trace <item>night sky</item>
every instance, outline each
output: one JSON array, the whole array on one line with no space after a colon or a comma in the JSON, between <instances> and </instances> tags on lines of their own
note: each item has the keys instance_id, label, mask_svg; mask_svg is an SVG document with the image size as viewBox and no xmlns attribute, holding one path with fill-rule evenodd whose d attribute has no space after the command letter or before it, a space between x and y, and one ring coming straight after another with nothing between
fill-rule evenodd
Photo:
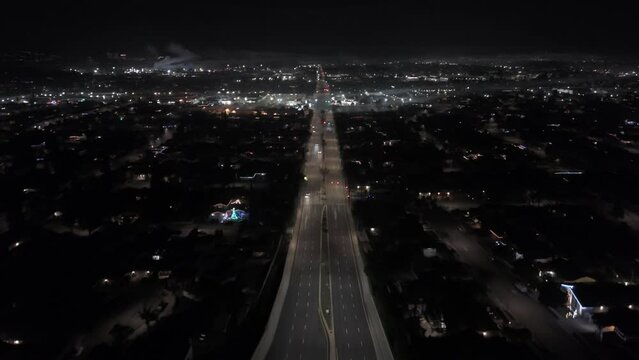
<instances>
[{"instance_id":1,"label":"night sky","mask_svg":"<svg viewBox=\"0 0 639 360\"><path fill-rule=\"evenodd\" d=\"M405 1L355 1L346 6L337 2L316 2L323 7L300 6L302 2L284 1L271 1L259 6L245 2L229 1L219 4L209 0L205 5L183 1L167 2L133 1L86 1L31 2L12 2L11 11L3 11L0 16L3 39L0 46L3 50L34 50L72 56L99 55L110 51L144 55L165 49L172 42L203 56L225 52L247 51L320 55L342 55L390 57L398 55L483 54L540 52L572 52L634 55L639 53L638 30L632 19L634 14L627 2L617 1L596 2L580 1L533 1L486 1L428 2L418 6Z\"/></svg>"}]
</instances>

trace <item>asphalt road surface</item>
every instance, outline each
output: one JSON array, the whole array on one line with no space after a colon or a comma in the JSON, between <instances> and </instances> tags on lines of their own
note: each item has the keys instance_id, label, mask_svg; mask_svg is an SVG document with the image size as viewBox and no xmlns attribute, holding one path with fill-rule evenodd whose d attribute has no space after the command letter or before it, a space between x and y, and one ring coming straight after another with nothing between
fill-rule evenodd
<instances>
[{"instance_id":1,"label":"asphalt road surface","mask_svg":"<svg viewBox=\"0 0 639 360\"><path fill-rule=\"evenodd\" d=\"M597 357L587 349L576 339L568 328L567 319L557 319L542 305L536 300L518 291L513 285L517 280L510 270L491 261L489 253L479 244L480 239L452 224L438 224L438 228L447 234L442 238L450 247L456 251L461 261L483 275L488 290L488 294L497 305L511 314L515 320L532 332L533 340L539 347L545 349L544 358L559 359L589 359Z\"/></svg>"},{"instance_id":2,"label":"asphalt road surface","mask_svg":"<svg viewBox=\"0 0 639 360\"><path fill-rule=\"evenodd\" d=\"M316 100L311 124L313 132L309 140L304 171L307 180L302 189L302 194L281 284L263 337L253 355L253 359L285 360L290 359L352 360L393 359L370 294L366 278L362 270L362 262L353 236L352 221L332 115L326 101L328 87L319 68Z\"/></svg>"}]
</instances>

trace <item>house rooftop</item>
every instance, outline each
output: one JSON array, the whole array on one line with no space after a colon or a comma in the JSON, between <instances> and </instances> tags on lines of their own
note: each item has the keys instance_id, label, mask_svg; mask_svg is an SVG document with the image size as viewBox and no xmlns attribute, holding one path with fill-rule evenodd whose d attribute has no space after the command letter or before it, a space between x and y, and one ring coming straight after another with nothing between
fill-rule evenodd
<instances>
[{"instance_id":1,"label":"house rooftop","mask_svg":"<svg viewBox=\"0 0 639 360\"><path fill-rule=\"evenodd\" d=\"M594 283L590 284L584 283L568 285L572 287L572 293L576 296L583 307L596 307L600 306L613 307L627 307L628 305L639 304L639 286L635 285L628 285L612 283Z\"/></svg>"}]
</instances>

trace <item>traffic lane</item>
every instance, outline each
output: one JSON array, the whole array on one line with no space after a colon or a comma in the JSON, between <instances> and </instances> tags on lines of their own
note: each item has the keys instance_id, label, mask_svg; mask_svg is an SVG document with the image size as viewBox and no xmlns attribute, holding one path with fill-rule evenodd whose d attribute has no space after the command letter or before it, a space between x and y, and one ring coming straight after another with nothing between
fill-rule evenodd
<instances>
[{"instance_id":1,"label":"traffic lane","mask_svg":"<svg viewBox=\"0 0 639 360\"><path fill-rule=\"evenodd\" d=\"M317 340L307 342L306 335L321 340L323 336L321 330L314 307L316 308L317 288L317 277L313 275L318 273L312 271L312 261L314 257L318 256L319 248L307 240L310 234L319 232L319 227L312 225L317 217L317 206L308 206L308 218L303 219L308 225L300 230L299 234L298 245L291 284L287 293L287 298L279 327L276 333L276 342L273 347L273 359L292 358L299 358L299 355L306 355L310 352L322 351L318 349L309 349L317 347Z\"/></svg>"},{"instance_id":2,"label":"traffic lane","mask_svg":"<svg viewBox=\"0 0 639 360\"><path fill-rule=\"evenodd\" d=\"M315 358L320 355L326 356L326 343L324 333L320 323L317 311L318 305L319 267L319 244L312 238L317 238L321 230L321 205L304 205L307 209L306 216L303 216L298 235L298 245L296 252L290 284L274 340L268 355L268 359L284 359Z\"/></svg>"},{"instance_id":3,"label":"traffic lane","mask_svg":"<svg viewBox=\"0 0 639 360\"><path fill-rule=\"evenodd\" d=\"M339 358L368 359L376 359L376 350L372 340L371 328L368 322L366 310L362 297L360 280L354 252L355 250L351 237L350 208L348 201L346 184L343 177L342 164L338 144L335 133L331 132L326 136L325 157L325 165L328 170L326 186L327 190L327 201L334 206L336 210L332 218L337 225L335 231L345 234L337 245L339 250L338 256L341 255L340 266L349 268L349 276L343 276L343 283L334 288L334 298L336 339ZM351 282L345 285L346 280ZM331 258L336 258L332 254ZM351 300L347 299L352 296Z\"/></svg>"},{"instance_id":4,"label":"traffic lane","mask_svg":"<svg viewBox=\"0 0 639 360\"><path fill-rule=\"evenodd\" d=\"M346 197L347 193L346 188L342 181L336 179L330 180L326 179L330 182L326 187L326 193L327 197L332 204L337 205L345 205L347 201Z\"/></svg>"},{"instance_id":5,"label":"traffic lane","mask_svg":"<svg viewBox=\"0 0 639 360\"><path fill-rule=\"evenodd\" d=\"M351 305L354 310L352 314L345 320L349 322L349 328L357 331L352 331L355 347L350 349L349 353L354 354L364 354L363 359L376 359L375 348L373 344L367 317L362 297L360 280L357 267L354 256L354 251L349 220L350 207L346 204L337 207L337 217L340 231L343 231L343 239L345 243L343 249L344 253L344 257L347 261L352 279L352 286L356 287L352 293L352 298ZM358 341L360 349L357 349Z\"/></svg>"},{"instance_id":6,"label":"traffic lane","mask_svg":"<svg viewBox=\"0 0 639 360\"><path fill-rule=\"evenodd\" d=\"M319 259L320 255L319 240L321 229L321 219L322 205L315 204L310 206L312 210L305 231L300 233L302 246L301 251L304 255L300 260L299 265L296 270L300 275L297 292L295 295L297 299L292 316L296 319L295 326L289 329L292 346L292 356L300 355L304 358L315 358L321 354L326 357L326 341L318 313L319 301Z\"/></svg>"},{"instance_id":7,"label":"traffic lane","mask_svg":"<svg viewBox=\"0 0 639 360\"><path fill-rule=\"evenodd\" d=\"M350 211L346 205L331 205L331 211L334 216L329 216L329 229L331 252L331 276L333 280L333 293L336 345L340 359L375 359L375 354L359 286L359 280L354 258L346 211Z\"/></svg>"},{"instance_id":8,"label":"traffic lane","mask_svg":"<svg viewBox=\"0 0 639 360\"><path fill-rule=\"evenodd\" d=\"M516 279L510 270L499 267L490 260L490 254L479 243L480 239L473 235L461 231L455 227L450 225L443 227L447 234L443 239L452 248L456 251L461 261L477 269L487 277L488 295L500 306L510 313L514 319L530 330L536 343L544 347L558 358L564 357L586 359L590 357L586 350L572 335L565 331L543 305L528 296L517 291L514 287Z\"/></svg>"},{"instance_id":9,"label":"traffic lane","mask_svg":"<svg viewBox=\"0 0 639 360\"><path fill-rule=\"evenodd\" d=\"M346 212L350 210L345 206L337 206L338 229L341 233L343 262L348 272L346 279L348 284L348 288L344 285L340 294L345 300L340 311L344 311L344 333L343 337L346 344L346 349L342 348L342 353L348 358L371 359L375 358L374 348L370 334L368 323L362 299L358 275L353 254L352 242L349 233Z\"/></svg>"}]
</instances>

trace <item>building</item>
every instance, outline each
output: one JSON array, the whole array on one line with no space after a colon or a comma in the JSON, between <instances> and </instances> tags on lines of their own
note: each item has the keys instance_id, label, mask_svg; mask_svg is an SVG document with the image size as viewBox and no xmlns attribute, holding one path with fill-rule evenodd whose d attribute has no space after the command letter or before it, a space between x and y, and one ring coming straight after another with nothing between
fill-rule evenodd
<instances>
[{"instance_id":1,"label":"building","mask_svg":"<svg viewBox=\"0 0 639 360\"><path fill-rule=\"evenodd\" d=\"M570 312L570 316L575 317L583 316L589 318L594 314L605 313L614 308L639 308L639 286L636 285L611 283L577 283L575 284L562 284L561 286L567 295L567 306Z\"/></svg>"}]
</instances>

